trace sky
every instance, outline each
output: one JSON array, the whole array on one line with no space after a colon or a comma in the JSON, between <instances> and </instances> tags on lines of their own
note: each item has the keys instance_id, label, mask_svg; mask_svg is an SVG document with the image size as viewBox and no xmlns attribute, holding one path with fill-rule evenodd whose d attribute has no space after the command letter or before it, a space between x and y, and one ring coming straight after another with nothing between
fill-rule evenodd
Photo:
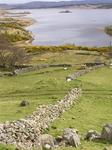
<instances>
[{"instance_id":1,"label":"sky","mask_svg":"<svg viewBox=\"0 0 112 150\"><path fill-rule=\"evenodd\" d=\"M6 3L10 4L15 3L22 3L34 1L64 1L62 0L0 0L0 3ZM68 0L64 0L66 1Z\"/></svg>"}]
</instances>

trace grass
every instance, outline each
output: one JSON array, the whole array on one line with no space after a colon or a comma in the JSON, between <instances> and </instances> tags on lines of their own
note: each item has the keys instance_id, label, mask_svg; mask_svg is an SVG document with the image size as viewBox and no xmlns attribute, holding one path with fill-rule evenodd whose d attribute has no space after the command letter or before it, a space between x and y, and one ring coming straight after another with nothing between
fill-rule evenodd
<instances>
[{"instance_id":1,"label":"grass","mask_svg":"<svg viewBox=\"0 0 112 150\"><path fill-rule=\"evenodd\" d=\"M71 83L66 83L66 79L65 81L67 75L74 72L75 70L75 68L70 68L67 70L62 69L64 68L48 68L44 69L41 69L41 70L37 72L33 72L20 75L13 77L1 77L0 80L0 121L2 122L7 120L11 120L18 119L22 117L24 117L34 111L37 106L41 104L45 104L54 103L58 100L62 98L68 91L70 88L74 87L74 85L71 81ZM31 103L30 104L28 107L24 108L19 107L19 105L22 100L27 100ZM4 110L5 108L5 112Z\"/></svg>"},{"instance_id":2,"label":"grass","mask_svg":"<svg viewBox=\"0 0 112 150\"><path fill-rule=\"evenodd\" d=\"M94 62L99 61L103 62L107 59L97 51L77 50L69 50L61 52L54 52L50 51L45 53L31 53L32 57L30 64L41 64L45 63L52 64L60 64L58 63L67 64L72 64L75 66L67 69L69 70L64 70L64 68L58 68L60 67L42 69L37 71L23 74L13 77L0 77L0 122L15 120L19 119L31 114L35 110L38 105L54 103L58 100L62 98L69 90L77 86L83 88L83 96L79 100L76 105L75 105L69 110L63 114L61 118L57 119L51 126L47 132L55 136L60 135L65 127L72 127L77 128L83 136L89 129L94 129L100 131L102 126L107 122L111 122L111 118L112 110L111 108L112 104L112 95L111 97L112 83L111 85L112 80L111 78L112 70L107 68L99 69L81 77L74 81L68 83L65 79L69 74L73 73L80 68L82 64L90 62ZM102 150L105 146L110 144L100 143L86 142L82 140L82 145L77 150ZM29 100L30 105L22 109L19 105L22 100ZM10 146L4 146L0 145L0 150L13 150L14 148ZM56 150L72 150L75 148L67 148L62 147L62 148ZM56 129L53 128L56 127Z\"/></svg>"},{"instance_id":3,"label":"grass","mask_svg":"<svg viewBox=\"0 0 112 150\"><path fill-rule=\"evenodd\" d=\"M110 51L108 47L99 47L101 48L93 47L85 47L72 45L68 45L56 46L34 46L30 45L24 47L28 53L32 56L30 64L41 64L45 63L52 64L66 63L75 65L67 70L64 70L64 68L48 68L33 72L23 74L13 77L0 77L0 122L10 121L19 119L31 114L35 110L38 105L55 103L56 101L60 99L71 89L75 87L81 87L83 90L83 94L79 101L52 124L46 132L51 134L55 136L62 134L64 128L72 127L78 129L83 137L88 130L92 129L96 130L100 132L103 125L107 123L112 121L112 116L111 118L112 110L111 108L112 104L112 69L106 68L99 69L83 76L74 81L68 83L65 79L69 74L73 73L80 68L82 64L92 62L96 62L98 61L103 62L107 61L105 57L106 52ZM0 23L0 28L4 31L0 33L4 34L11 42L15 42L25 40L25 41L32 38L29 32L24 29L28 22L23 22L15 20L9 18L9 19L3 21L11 21L13 22L8 22ZM104 142L87 142L82 139L81 142L82 143L78 150L102 150L106 146L110 147L111 150L112 146L108 143ZM22 100L28 100L30 104L29 106L23 108L19 106L19 105ZM0 150L13 150L16 149L12 146L8 146L0 145ZM61 147L56 150L74 150L74 148L70 147ZM14 24L13 21L16 21Z\"/></svg>"},{"instance_id":4,"label":"grass","mask_svg":"<svg viewBox=\"0 0 112 150\"><path fill-rule=\"evenodd\" d=\"M40 54L37 54L33 55L32 60L31 58L31 63L34 64L38 64L36 63L41 64L46 63L50 64L54 64L55 62L55 64L62 63L60 64L64 63L63 64L69 63L67 64L73 64L77 66L77 64L81 64L79 65L86 63L92 62L96 62L98 60L102 62L104 62L106 60L104 56L101 55L97 52L93 52L89 51L89 52L82 50L83 51L79 50L67 50L69 51L57 52L49 52L42 54L38 55Z\"/></svg>"},{"instance_id":5,"label":"grass","mask_svg":"<svg viewBox=\"0 0 112 150\"><path fill-rule=\"evenodd\" d=\"M15 147L8 145L8 146L0 144L0 150L15 150Z\"/></svg>"},{"instance_id":6,"label":"grass","mask_svg":"<svg viewBox=\"0 0 112 150\"><path fill-rule=\"evenodd\" d=\"M77 82L81 82L81 85L83 90L83 94L81 98L79 100L70 110L66 112L58 119L53 123L47 132L55 136L60 135L63 131L64 128L72 127L77 129L81 132L79 133L84 136L87 132L88 130L92 129L101 132L101 127L107 123L111 123L112 121L112 116L111 118L112 110L111 108L112 104L112 79L111 77L112 73L112 69L106 68L102 68L85 75L84 76L79 78ZM112 148L110 144L105 142L86 142L82 140L82 145L77 149L80 150L102 150L105 146L109 146ZM60 148L62 149L57 149L60 150L72 150L75 148ZM53 128L55 127L56 129Z\"/></svg>"},{"instance_id":7,"label":"grass","mask_svg":"<svg viewBox=\"0 0 112 150\"><path fill-rule=\"evenodd\" d=\"M48 130L44 131L55 136L62 134L64 128L72 127L77 128L80 132L80 133L83 138L87 131L91 129L96 130L100 132L103 125L107 123L111 123L112 119L111 115L112 111L111 107L112 105L112 69L106 68L99 69L83 76L69 83L65 80L68 75L75 72L76 70L80 68L82 64L92 62L96 62L98 61L103 62L107 61L105 57L105 53L109 50L108 47L97 48L74 46L76 45L64 45L60 46L31 46L25 47L27 51L32 57L30 64L41 64L45 63L52 64L57 64L61 63L66 64L72 64L75 66L67 69L69 70L64 70L64 68L58 68L60 67L42 69L34 72L26 73L13 77L0 77L0 122L10 121L19 119L31 114L38 106L43 104L47 105L55 102L60 99L71 89L75 87L81 87L83 91L83 94L74 106L62 115L62 116L52 123ZM12 34L8 34L8 31L4 33L7 38L10 38L11 41L14 42L13 40L20 41L28 35L28 39L31 38L30 34L26 31L20 23L16 22L16 24L8 23L0 24L0 28L8 28L17 30ZM102 142L87 142L82 139L81 142L82 143L78 150L102 150L106 146L112 148L112 146L104 141ZM19 106L19 105L22 100L26 100L29 101L30 105L23 108ZM0 145L0 150L14 150L14 146L8 146ZM74 148L70 147L61 147L56 150L74 150ZM19 29L22 33L23 31L23 36L19 35L18 37L19 32L17 33Z\"/></svg>"},{"instance_id":8,"label":"grass","mask_svg":"<svg viewBox=\"0 0 112 150\"><path fill-rule=\"evenodd\" d=\"M83 89L83 94L74 106L66 112L58 119L52 123L52 124L46 132L55 136L62 134L64 128L72 127L79 130L83 138L87 131L91 129L96 130L100 132L103 125L107 123L112 123L112 116L111 118L112 110L111 108L112 104L112 79L111 77L112 73L112 69L108 68L104 68L93 71L81 77L76 80L69 83L66 83L65 79L66 75L73 72L76 69L70 68L66 71L62 68L46 68L48 69L43 69L37 72L33 72L25 74L20 75L15 77L8 77L0 78L1 82L0 87L0 95L1 93L0 102L0 119L1 121L17 119L31 113L37 105L42 104L47 104L55 102L66 94L69 89L78 86ZM104 142L87 142L82 139L81 142L82 143L78 150L102 150L106 146L112 148L111 144ZM24 108L20 108L19 105L20 101L27 98L30 102L30 106ZM9 146L4 146L0 145L0 150L6 150L6 148L9 150L13 150L13 147ZM66 147L62 147L55 150L74 150L74 148Z\"/></svg>"}]
</instances>

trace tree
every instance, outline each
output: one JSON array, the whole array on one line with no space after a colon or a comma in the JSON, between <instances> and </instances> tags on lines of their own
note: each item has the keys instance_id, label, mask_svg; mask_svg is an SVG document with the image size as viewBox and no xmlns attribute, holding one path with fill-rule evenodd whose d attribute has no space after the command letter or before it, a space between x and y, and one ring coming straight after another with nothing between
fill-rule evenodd
<instances>
[{"instance_id":1,"label":"tree","mask_svg":"<svg viewBox=\"0 0 112 150\"><path fill-rule=\"evenodd\" d=\"M13 73L16 66L18 66L22 65L28 61L28 57L26 51L24 49L20 49L20 48L16 46L16 47L11 43L4 37L0 35L0 66L6 68L10 69Z\"/></svg>"}]
</instances>

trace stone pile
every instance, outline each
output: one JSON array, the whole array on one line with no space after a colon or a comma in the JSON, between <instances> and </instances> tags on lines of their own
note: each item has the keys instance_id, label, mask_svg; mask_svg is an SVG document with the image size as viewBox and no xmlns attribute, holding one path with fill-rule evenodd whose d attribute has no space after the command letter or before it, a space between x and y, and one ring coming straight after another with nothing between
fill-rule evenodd
<instances>
[{"instance_id":1,"label":"stone pile","mask_svg":"<svg viewBox=\"0 0 112 150\"><path fill-rule=\"evenodd\" d=\"M81 95L81 89L80 89L74 88L76 89L72 89L63 99L59 101L54 105L50 105L46 106L47 105L39 106L37 109L32 115L25 118L26 119L21 119L17 121L9 122L3 123L5 124L0 124L0 143L5 144L13 144L17 146L18 147L23 148L28 150L29 149L34 148L38 149L40 143L39 142L39 138L43 130L49 127L50 123L54 121L56 119L66 110L72 105L76 102L77 98Z\"/></svg>"}]
</instances>

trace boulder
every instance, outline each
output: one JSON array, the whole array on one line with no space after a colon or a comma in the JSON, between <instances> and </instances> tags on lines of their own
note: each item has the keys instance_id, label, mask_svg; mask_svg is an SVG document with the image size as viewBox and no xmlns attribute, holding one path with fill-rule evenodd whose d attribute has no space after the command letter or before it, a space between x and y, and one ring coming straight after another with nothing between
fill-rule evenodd
<instances>
[{"instance_id":1,"label":"boulder","mask_svg":"<svg viewBox=\"0 0 112 150\"><path fill-rule=\"evenodd\" d=\"M52 149L54 146L55 140L53 136L48 134L42 134L44 135L40 135L39 141L41 145L42 148L46 150Z\"/></svg>"},{"instance_id":2,"label":"boulder","mask_svg":"<svg viewBox=\"0 0 112 150\"><path fill-rule=\"evenodd\" d=\"M78 133L78 130L70 128L66 128L65 130L64 128L63 139L67 145L73 146L77 148L80 144L80 137Z\"/></svg>"},{"instance_id":3,"label":"boulder","mask_svg":"<svg viewBox=\"0 0 112 150\"><path fill-rule=\"evenodd\" d=\"M111 150L107 147L106 147L102 150Z\"/></svg>"},{"instance_id":4,"label":"boulder","mask_svg":"<svg viewBox=\"0 0 112 150\"><path fill-rule=\"evenodd\" d=\"M86 135L85 139L89 141L92 141L96 139L99 139L101 136L98 132L93 130L89 130Z\"/></svg>"},{"instance_id":5,"label":"boulder","mask_svg":"<svg viewBox=\"0 0 112 150\"><path fill-rule=\"evenodd\" d=\"M112 124L106 124L103 128L101 134L101 139L112 142Z\"/></svg>"},{"instance_id":6,"label":"boulder","mask_svg":"<svg viewBox=\"0 0 112 150\"><path fill-rule=\"evenodd\" d=\"M20 107L25 107L29 105L29 102L25 100L20 103Z\"/></svg>"},{"instance_id":7,"label":"boulder","mask_svg":"<svg viewBox=\"0 0 112 150\"><path fill-rule=\"evenodd\" d=\"M66 77L66 81L69 82L73 80L71 77Z\"/></svg>"}]
</instances>

